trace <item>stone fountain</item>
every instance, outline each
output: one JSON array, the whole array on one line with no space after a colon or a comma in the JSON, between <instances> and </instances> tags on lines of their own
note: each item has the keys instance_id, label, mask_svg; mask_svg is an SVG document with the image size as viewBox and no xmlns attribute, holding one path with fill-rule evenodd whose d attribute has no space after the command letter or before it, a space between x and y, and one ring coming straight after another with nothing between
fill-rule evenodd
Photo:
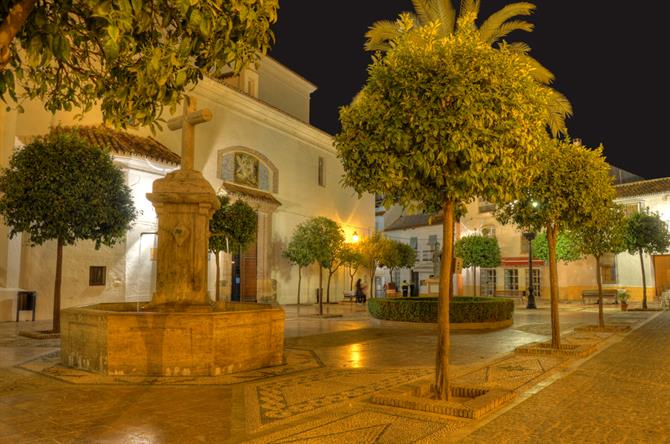
<instances>
[{"instance_id":1,"label":"stone fountain","mask_svg":"<svg viewBox=\"0 0 670 444\"><path fill-rule=\"evenodd\" d=\"M195 100L186 96L183 115L168 122L169 129L182 129L182 168L154 182L152 193L146 194L158 214L158 230L156 291L148 304L139 306L135 303L105 303L89 306L69 308L61 311L61 362L65 365L109 375L197 376L211 376L283 364L284 310L277 306L248 303L211 302L207 293L207 267L209 220L219 206L215 192L199 171L194 170L194 126L212 119L208 109L196 111Z\"/></svg>"}]
</instances>

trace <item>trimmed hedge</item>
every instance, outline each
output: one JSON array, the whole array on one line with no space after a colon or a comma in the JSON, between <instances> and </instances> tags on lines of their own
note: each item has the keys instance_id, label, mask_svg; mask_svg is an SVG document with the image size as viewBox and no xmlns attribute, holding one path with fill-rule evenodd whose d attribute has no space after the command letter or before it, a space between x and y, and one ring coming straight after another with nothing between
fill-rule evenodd
<instances>
[{"instance_id":1,"label":"trimmed hedge","mask_svg":"<svg viewBox=\"0 0 670 444\"><path fill-rule=\"evenodd\" d=\"M411 322L437 323L438 299L434 297L422 297L420 298L374 298L368 299L368 311L372 317L385 320ZM454 297L450 304L450 323L468 323L497 322L511 319L514 311L514 301L505 298L471 297Z\"/></svg>"}]
</instances>

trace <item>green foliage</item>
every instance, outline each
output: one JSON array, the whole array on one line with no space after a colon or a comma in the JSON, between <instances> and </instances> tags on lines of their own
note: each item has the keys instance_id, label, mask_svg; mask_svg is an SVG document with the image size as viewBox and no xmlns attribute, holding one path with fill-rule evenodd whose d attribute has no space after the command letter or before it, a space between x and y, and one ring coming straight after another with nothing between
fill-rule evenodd
<instances>
[{"instance_id":1,"label":"green foliage","mask_svg":"<svg viewBox=\"0 0 670 444\"><path fill-rule=\"evenodd\" d=\"M489 45L496 44L516 53L533 67L531 74L537 82L549 85L554 79L554 75L536 60L529 56L530 48L527 44L519 42L508 44L503 39L515 30L531 32L535 26L524 20L515 19L515 17L532 15L536 6L527 2L515 2L507 5L487 18L477 29L472 22L473 31L478 33L480 38ZM451 0L413 0L415 14L407 14L417 27L437 24L438 35L445 37L452 35L457 31L457 21L478 16L480 3L474 0L467 0L460 2L458 18ZM383 20L374 23L367 32L365 48L370 51L389 51L393 46L393 40L405 33L405 28L398 22ZM565 133L565 119L572 114L572 107L566 97L554 90L550 90L550 100L548 104L548 123L554 134Z\"/></svg>"},{"instance_id":2,"label":"green foliage","mask_svg":"<svg viewBox=\"0 0 670 444\"><path fill-rule=\"evenodd\" d=\"M344 184L361 193L367 192L383 194L387 200L409 207L441 208L445 202L467 202L478 196L493 202L513 200L517 196L515 191L528 180L536 161L535 154L547 137L544 125L549 97L548 89L534 81L531 75L532 67L510 49L494 50L471 29L472 20L461 19L457 33L444 38L440 36L436 24L413 29L406 18L401 24L406 30L385 55L378 54L373 59L366 85L352 103L339 111L343 130L336 136L336 148L345 170Z\"/></svg>"},{"instance_id":3,"label":"green foliage","mask_svg":"<svg viewBox=\"0 0 670 444\"><path fill-rule=\"evenodd\" d=\"M340 252L340 260L342 264L352 269L356 269L363 264L363 256L357 244L345 244Z\"/></svg>"},{"instance_id":4,"label":"green foliage","mask_svg":"<svg viewBox=\"0 0 670 444\"><path fill-rule=\"evenodd\" d=\"M161 115L165 106L174 109L185 91L191 88L205 76L217 78L231 69L237 71L266 52L273 39L270 27L277 19L277 0L235 0L223 2L212 0L125 0L121 1L75 0L40 0L13 41L6 35L0 35L0 52L8 50L9 59L0 75L0 94L5 100L9 97L16 99L20 90L22 97L42 99L49 111L80 109L88 110L96 103L100 104L106 122L119 126L150 125ZM2 1L0 5L0 14L5 20L11 7L18 1Z\"/></svg>"},{"instance_id":5,"label":"green foliage","mask_svg":"<svg viewBox=\"0 0 670 444\"><path fill-rule=\"evenodd\" d=\"M258 217L256 211L248 204L244 201L239 199L231 204L228 196L217 196L221 205L219 209L214 213L209 224L210 235L209 242L209 250L214 253L222 251L229 252L235 252L246 247L254 241L256 236L257 224Z\"/></svg>"},{"instance_id":6,"label":"green foliage","mask_svg":"<svg viewBox=\"0 0 670 444\"><path fill-rule=\"evenodd\" d=\"M395 240L385 239L385 242L381 243L382 255L379 262L379 266L384 266L392 270L396 268L406 268L413 267L416 261L416 251L409 245Z\"/></svg>"},{"instance_id":7,"label":"green foliage","mask_svg":"<svg viewBox=\"0 0 670 444\"><path fill-rule=\"evenodd\" d=\"M10 229L10 237L22 232L29 233L32 245L39 245L49 240L61 240L63 245L71 245L80 240L93 240L97 249L102 245L112 246L124 237L136 215L129 188L126 184L124 174L115 166L109 153L102 147L92 146L74 133L63 131L56 131L44 137L39 138L14 153L7 168L0 175L0 211Z\"/></svg>"},{"instance_id":8,"label":"green foliage","mask_svg":"<svg viewBox=\"0 0 670 444\"><path fill-rule=\"evenodd\" d=\"M438 311L438 298L404 298L400 299L374 298L368 300L368 310L373 318L395 321L436 323ZM514 300L502 298L486 298L454 297L450 304L449 318L451 323L473 323L502 321L511 319L514 311Z\"/></svg>"},{"instance_id":9,"label":"green foliage","mask_svg":"<svg viewBox=\"0 0 670 444\"><path fill-rule=\"evenodd\" d=\"M329 269L339 262L339 254L344 245L345 237L341 227L334 221L326 217L314 217L298 225L294 233L294 239L300 239L300 246L303 252L307 253L312 262L316 262L324 268Z\"/></svg>"},{"instance_id":10,"label":"green foliage","mask_svg":"<svg viewBox=\"0 0 670 444\"><path fill-rule=\"evenodd\" d=\"M366 237L359 242L357 247L361 255L362 262L365 268L367 268L370 274L370 281L374 283L374 275L377 267L380 266L386 247L389 241L383 237L376 231L372 236Z\"/></svg>"},{"instance_id":11,"label":"green foliage","mask_svg":"<svg viewBox=\"0 0 670 444\"><path fill-rule=\"evenodd\" d=\"M522 229L539 232L548 225L555 227L558 231L575 230L597 218L597 214L613 200L615 193L609 173L609 167L602 154L603 148L590 149L578 143L573 143L568 139L554 139L541 149L538 174L532 174L532 183L523 190L524 198L498 208L496 215L501 223L513 222Z\"/></svg>"},{"instance_id":12,"label":"green foliage","mask_svg":"<svg viewBox=\"0 0 670 444\"><path fill-rule=\"evenodd\" d=\"M626 221L625 234L625 246L630 254L636 254L642 252L648 254L661 254L666 252L670 247L670 233L667 225L660 217L657 213L650 213L642 212L631 215Z\"/></svg>"},{"instance_id":13,"label":"green foliage","mask_svg":"<svg viewBox=\"0 0 670 444\"><path fill-rule=\"evenodd\" d=\"M479 235L470 235L459 239L455 244L455 256L463 259L463 268L475 267L492 268L498 267L501 263L501 252L496 238Z\"/></svg>"},{"instance_id":14,"label":"green foliage","mask_svg":"<svg viewBox=\"0 0 670 444\"><path fill-rule=\"evenodd\" d=\"M283 253L283 254L292 264L296 265L300 268L305 267L314 262L314 258L311 252L309 242L309 238L307 235L306 230L296 229L287 246Z\"/></svg>"},{"instance_id":15,"label":"green foliage","mask_svg":"<svg viewBox=\"0 0 670 444\"><path fill-rule=\"evenodd\" d=\"M581 259L582 255L578 241L573 233L569 231L565 231L558 234L556 246L556 257L558 261L569 262ZM543 232L538 234L531 244L532 248L533 257L547 261L549 260L549 248L546 233Z\"/></svg>"},{"instance_id":16,"label":"green foliage","mask_svg":"<svg viewBox=\"0 0 670 444\"><path fill-rule=\"evenodd\" d=\"M582 225L574 232L576 243L582 254L589 255L596 257L601 257L606 254L611 253L617 254L625 250L625 223L626 219L620 206L616 204L612 203L595 214L591 221Z\"/></svg>"}]
</instances>

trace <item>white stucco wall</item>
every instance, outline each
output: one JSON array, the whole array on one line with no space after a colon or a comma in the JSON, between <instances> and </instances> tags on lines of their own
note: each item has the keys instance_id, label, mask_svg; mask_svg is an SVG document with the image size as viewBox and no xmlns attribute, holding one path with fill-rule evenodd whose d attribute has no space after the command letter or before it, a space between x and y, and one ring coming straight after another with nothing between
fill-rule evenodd
<instances>
[{"instance_id":1,"label":"white stucco wall","mask_svg":"<svg viewBox=\"0 0 670 444\"><path fill-rule=\"evenodd\" d=\"M278 169L278 191L274 196L282 203L272 216L271 275L276 281L278 303L295 303L297 295L297 268L292 266L280 255L297 225L313 216L326 216L341 224L348 241L355 230L360 235L370 235L374 228L374 197L368 194L359 200L352 190L345 190L339 185L343 170L336 156L330 136L295 119L213 81L205 80L194 91L199 108L209 107L213 115L212 121L198 127L196 131L196 145L195 164L215 189L219 189L223 181L217 175L218 150L234 147L244 147L262 154ZM315 266L303 271L302 294L301 301L314 300L319 277ZM340 300L344 289L350 287L343 269L333 276L331 299ZM174 151L179 152L180 133L162 132L155 137ZM318 185L318 157L325 159L325 188ZM214 293L214 258L210 254L210 292ZM224 279L229 276L230 257L223 254ZM324 271L324 283L328 275Z\"/></svg>"}]
</instances>

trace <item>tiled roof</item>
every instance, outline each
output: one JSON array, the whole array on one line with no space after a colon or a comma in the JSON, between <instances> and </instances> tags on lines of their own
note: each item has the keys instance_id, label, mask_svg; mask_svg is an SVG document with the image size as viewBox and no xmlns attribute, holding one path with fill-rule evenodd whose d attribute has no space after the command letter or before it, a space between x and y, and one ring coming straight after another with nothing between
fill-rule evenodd
<instances>
[{"instance_id":1,"label":"tiled roof","mask_svg":"<svg viewBox=\"0 0 670 444\"><path fill-rule=\"evenodd\" d=\"M388 226L384 231L393 231L437 224L441 224L442 220L442 214L422 214L408 215L401 216Z\"/></svg>"},{"instance_id":2,"label":"tiled roof","mask_svg":"<svg viewBox=\"0 0 670 444\"><path fill-rule=\"evenodd\" d=\"M615 186L616 191L619 198L661 193L670 192L670 177L647 180L623 184Z\"/></svg>"},{"instance_id":3,"label":"tiled roof","mask_svg":"<svg viewBox=\"0 0 670 444\"><path fill-rule=\"evenodd\" d=\"M279 206L281 204L271 193L256 189L250 188L233 183L224 181L222 187L228 192L234 195L245 197Z\"/></svg>"},{"instance_id":4,"label":"tiled roof","mask_svg":"<svg viewBox=\"0 0 670 444\"><path fill-rule=\"evenodd\" d=\"M180 156L173 152L163 144L150 137L145 137L134 135L121 131L114 130L101 125L96 126L85 126L57 127L52 131L73 131L92 144L108 148L115 154L143 157L171 164L180 164L181 160Z\"/></svg>"}]
</instances>

